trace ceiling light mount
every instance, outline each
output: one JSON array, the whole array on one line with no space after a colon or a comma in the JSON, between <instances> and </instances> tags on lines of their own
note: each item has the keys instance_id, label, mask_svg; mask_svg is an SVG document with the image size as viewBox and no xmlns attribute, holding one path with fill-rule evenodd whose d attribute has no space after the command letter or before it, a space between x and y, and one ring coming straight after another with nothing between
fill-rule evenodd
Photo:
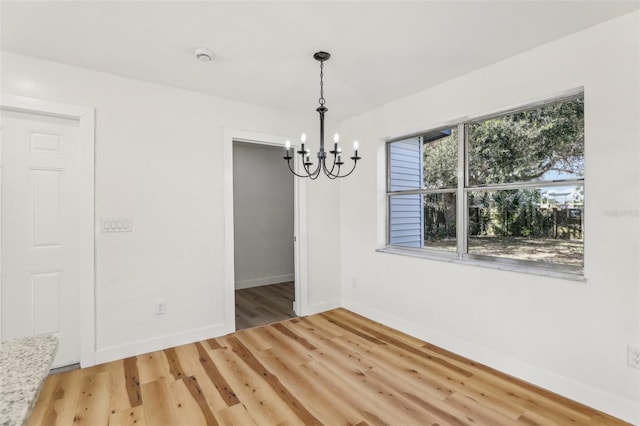
<instances>
[{"instance_id":1,"label":"ceiling light mount","mask_svg":"<svg viewBox=\"0 0 640 426\"><path fill-rule=\"evenodd\" d=\"M201 62L209 62L213 59L214 55L214 53L212 50L205 47L199 47L194 49L194 53L197 59Z\"/></svg>"},{"instance_id":2,"label":"ceiling light mount","mask_svg":"<svg viewBox=\"0 0 640 426\"><path fill-rule=\"evenodd\" d=\"M330 54L326 52L320 51L321 52L316 52L313 57L318 61L325 61L329 60L331 55Z\"/></svg>"},{"instance_id":3,"label":"ceiling light mount","mask_svg":"<svg viewBox=\"0 0 640 426\"><path fill-rule=\"evenodd\" d=\"M332 164L327 167L327 154L324 147L324 117L328 109L325 105L323 76L324 62L330 58L330 54L320 50L313 55L314 59L320 62L320 92L319 105L316 109L320 116L320 147L317 153L318 164L312 171L311 167L313 164L310 159L310 150L305 148L306 136L303 132L300 139L301 143L301 148L297 153L300 157L302 170L298 173L293 169L291 161L294 157L294 151L289 140L286 141L286 149L284 158L290 170L295 176L302 177L307 177L314 181L323 172L328 178L333 179L349 176L355 169L357 161L361 159L358 155L358 142L354 141L354 155L349 158L353 161L353 165L350 171L341 174L341 168L344 163L342 160L342 150L339 146L339 136L337 132L334 136L334 143L333 150L328 152L333 155L333 159L328 161Z\"/></svg>"}]
</instances>

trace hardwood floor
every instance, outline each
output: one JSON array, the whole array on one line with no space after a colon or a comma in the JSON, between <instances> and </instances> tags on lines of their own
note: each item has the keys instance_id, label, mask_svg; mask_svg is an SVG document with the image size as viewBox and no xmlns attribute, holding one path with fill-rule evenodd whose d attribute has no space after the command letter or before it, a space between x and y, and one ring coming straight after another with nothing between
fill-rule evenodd
<instances>
[{"instance_id":1,"label":"hardwood floor","mask_svg":"<svg viewBox=\"0 0 640 426\"><path fill-rule=\"evenodd\" d=\"M293 310L293 302L295 298L295 291L293 282L282 283L239 290L235 292L236 300L235 304L236 310L236 329L239 330L268 324L297 317Z\"/></svg>"},{"instance_id":2,"label":"hardwood floor","mask_svg":"<svg viewBox=\"0 0 640 426\"><path fill-rule=\"evenodd\" d=\"M382 425L622 425L626 423L572 401L538 388L342 309L338 309L321 314L289 320L266 326L249 329L218 338L125 359L94 367L50 376L44 386L29 425L217 425Z\"/></svg>"}]
</instances>

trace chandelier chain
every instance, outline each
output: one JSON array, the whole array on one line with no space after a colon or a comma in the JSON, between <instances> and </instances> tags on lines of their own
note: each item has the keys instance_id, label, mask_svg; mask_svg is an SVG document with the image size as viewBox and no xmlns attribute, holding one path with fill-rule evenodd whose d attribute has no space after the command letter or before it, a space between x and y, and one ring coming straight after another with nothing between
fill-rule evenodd
<instances>
[{"instance_id":1,"label":"chandelier chain","mask_svg":"<svg viewBox=\"0 0 640 426\"><path fill-rule=\"evenodd\" d=\"M325 101L323 91L323 69L324 61L320 61L321 65L320 66L320 94L319 103L322 107L325 103Z\"/></svg>"}]
</instances>

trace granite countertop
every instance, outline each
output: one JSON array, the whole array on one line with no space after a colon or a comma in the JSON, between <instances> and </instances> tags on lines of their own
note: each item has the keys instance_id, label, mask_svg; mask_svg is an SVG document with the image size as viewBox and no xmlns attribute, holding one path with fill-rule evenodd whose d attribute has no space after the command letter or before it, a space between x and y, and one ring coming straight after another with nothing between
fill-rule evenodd
<instances>
[{"instance_id":1,"label":"granite countertop","mask_svg":"<svg viewBox=\"0 0 640 426\"><path fill-rule=\"evenodd\" d=\"M57 350L58 341L56 337L49 335L42 335L33 337L21 338L0 343L0 426L16 426L26 424L37 399L41 387L48 374Z\"/></svg>"}]
</instances>

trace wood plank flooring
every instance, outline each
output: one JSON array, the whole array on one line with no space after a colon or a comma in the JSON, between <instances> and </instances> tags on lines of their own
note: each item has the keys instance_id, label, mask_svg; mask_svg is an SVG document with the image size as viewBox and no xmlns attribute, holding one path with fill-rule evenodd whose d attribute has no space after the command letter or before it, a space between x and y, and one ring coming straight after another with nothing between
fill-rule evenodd
<instances>
[{"instance_id":1,"label":"wood plank flooring","mask_svg":"<svg viewBox=\"0 0 640 426\"><path fill-rule=\"evenodd\" d=\"M243 425L492 425L624 425L624 422L476 363L342 309L338 309L321 314L283 321L275 324L245 330L221 337L113 362L90 368L53 375L47 379L29 423L33 425Z\"/></svg>"},{"instance_id":2,"label":"wood plank flooring","mask_svg":"<svg viewBox=\"0 0 640 426\"><path fill-rule=\"evenodd\" d=\"M239 330L268 324L297 317L293 310L293 303L295 296L294 282L282 283L245 289L236 290L235 294L236 298L235 304L236 312L236 329Z\"/></svg>"}]
</instances>

